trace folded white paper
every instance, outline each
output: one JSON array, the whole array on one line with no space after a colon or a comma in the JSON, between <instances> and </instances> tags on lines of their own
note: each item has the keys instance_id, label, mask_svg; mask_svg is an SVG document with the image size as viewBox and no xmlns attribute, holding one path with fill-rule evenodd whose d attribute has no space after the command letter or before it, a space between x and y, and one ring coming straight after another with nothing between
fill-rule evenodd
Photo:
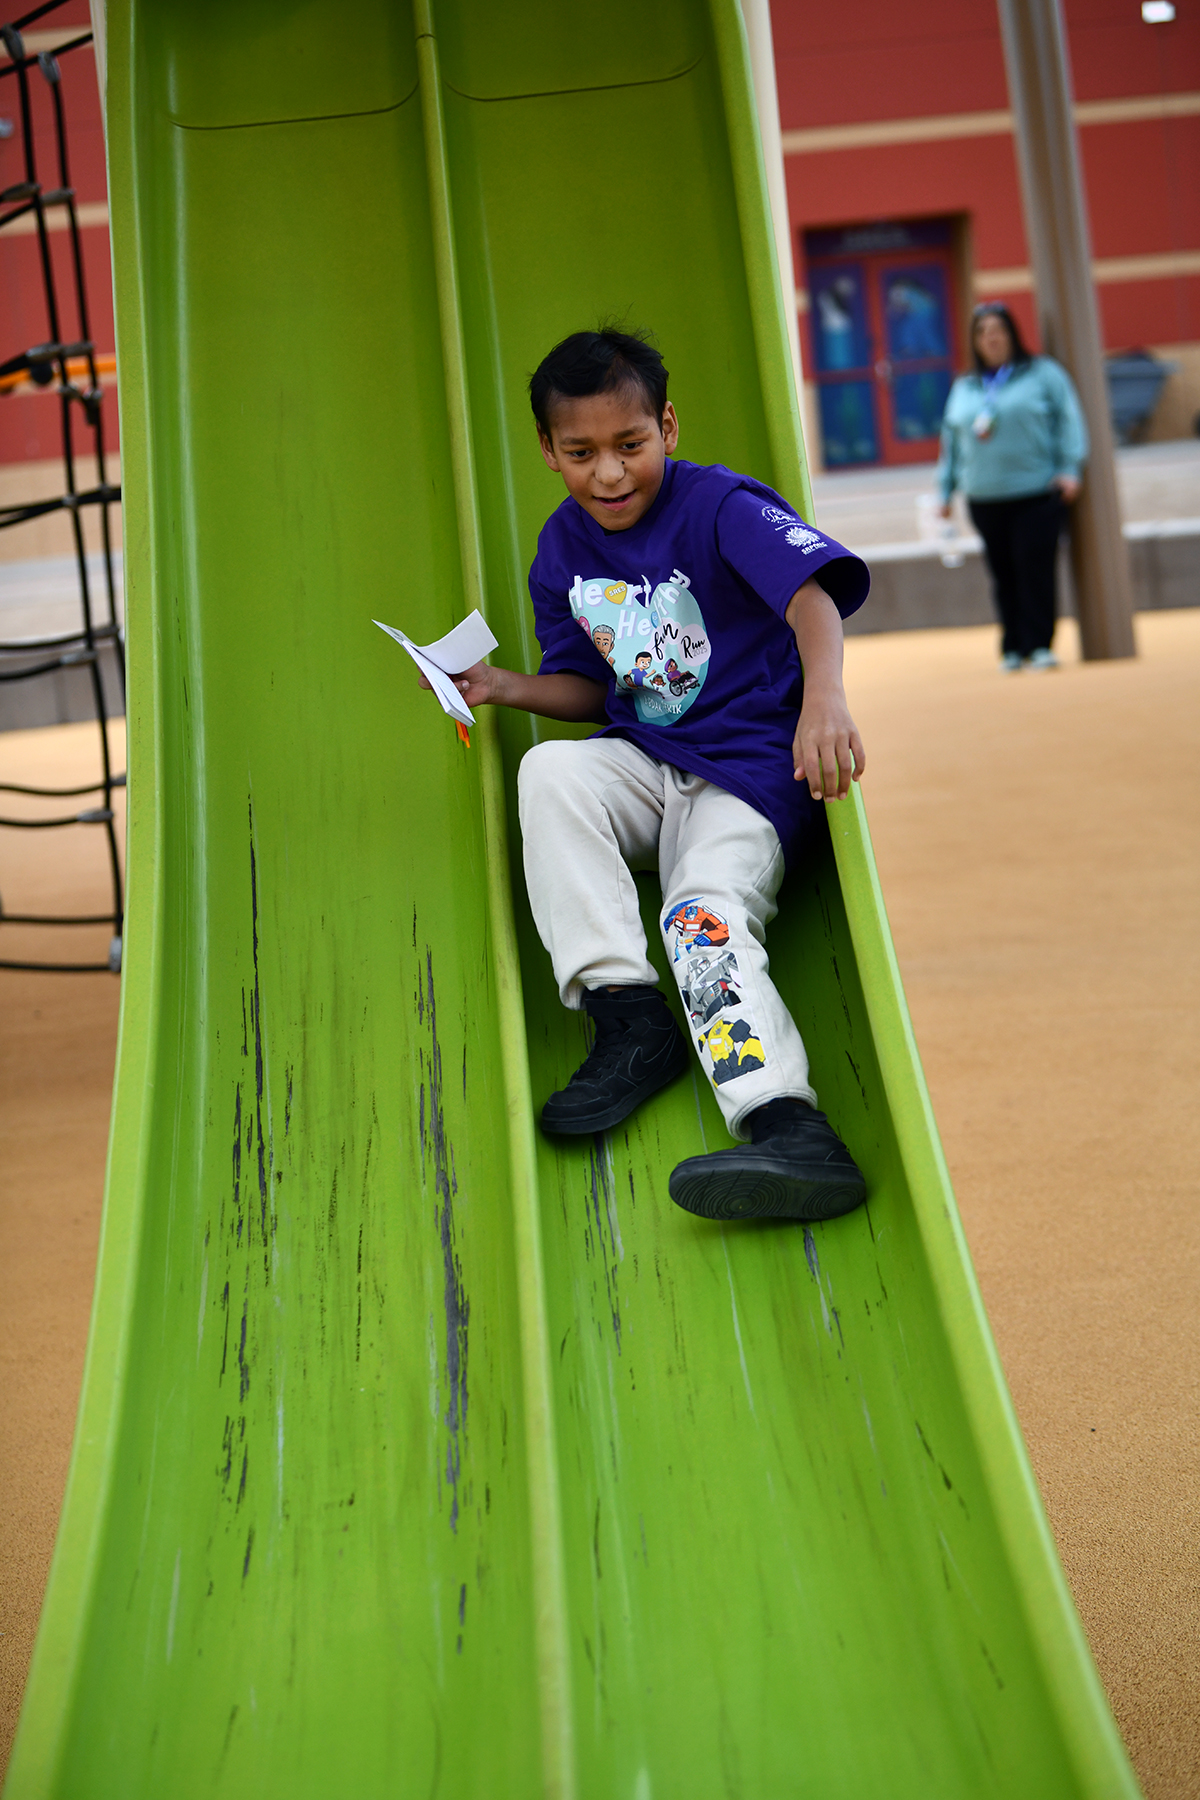
<instances>
[{"instance_id":1,"label":"folded white paper","mask_svg":"<svg viewBox=\"0 0 1200 1800\"><path fill-rule=\"evenodd\" d=\"M469 616L442 638L431 644L418 646L400 630L377 620L372 621L406 650L429 682L445 713L463 725L475 724L474 716L450 678L480 661L499 644L477 608Z\"/></svg>"}]
</instances>

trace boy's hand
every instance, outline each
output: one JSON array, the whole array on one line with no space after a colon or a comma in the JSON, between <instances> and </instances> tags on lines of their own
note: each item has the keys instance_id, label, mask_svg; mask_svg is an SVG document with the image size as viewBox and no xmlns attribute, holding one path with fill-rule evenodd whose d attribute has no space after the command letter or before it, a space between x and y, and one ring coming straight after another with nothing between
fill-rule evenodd
<instances>
[{"instance_id":1,"label":"boy's hand","mask_svg":"<svg viewBox=\"0 0 1200 1800\"><path fill-rule=\"evenodd\" d=\"M822 800L845 799L852 779L858 781L865 766L865 751L847 707L841 676L843 646L842 623L836 607L815 578L810 578L790 601L785 615L794 632L804 672L802 708L793 744L795 780L808 780L813 798Z\"/></svg>"},{"instance_id":2,"label":"boy's hand","mask_svg":"<svg viewBox=\"0 0 1200 1800\"><path fill-rule=\"evenodd\" d=\"M803 703L793 745L795 780L808 780L812 797L819 800L844 799L849 792L851 780L859 780L865 766L865 752L839 683L834 687L806 682Z\"/></svg>"},{"instance_id":3,"label":"boy's hand","mask_svg":"<svg viewBox=\"0 0 1200 1800\"><path fill-rule=\"evenodd\" d=\"M485 704L502 704L503 679L508 672L484 662L480 662L468 669L450 677L454 686L459 691L470 708ZM418 670L418 681L421 688L430 689L432 683Z\"/></svg>"},{"instance_id":4,"label":"boy's hand","mask_svg":"<svg viewBox=\"0 0 1200 1800\"><path fill-rule=\"evenodd\" d=\"M566 722L606 723L606 684L570 672L530 675L481 662L449 678L471 709L486 704L506 706ZM419 686L428 689L432 686L427 678L418 671Z\"/></svg>"}]
</instances>

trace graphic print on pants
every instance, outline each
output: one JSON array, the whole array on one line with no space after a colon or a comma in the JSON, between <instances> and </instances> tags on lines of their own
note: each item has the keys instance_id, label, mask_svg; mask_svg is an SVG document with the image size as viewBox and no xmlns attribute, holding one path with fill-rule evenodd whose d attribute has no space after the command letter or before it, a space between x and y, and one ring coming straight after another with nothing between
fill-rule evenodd
<instances>
[{"instance_id":1,"label":"graphic print on pants","mask_svg":"<svg viewBox=\"0 0 1200 1800\"><path fill-rule=\"evenodd\" d=\"M573 616L614 671L619 691L632 694L639 721L667 727L689 709L703 688L711 651L703 617L686 575L675 569L670 579L651 588L648 576L634 585L605 577L575 578L569 597Z\"/></svg>"},{"instance_id":2,"label":"graphic print on pants","mask_svg":"<svg viewBox=\"0 0 1200 1800\"><path fill-rule=\"evenodd\" d=\"M672 965L702 1060L716 1088L740 1075L766 1066L765 1052L754 1023L746 1011L736 956L729 946L729 922L699 898L682 902L671 910L663 924L664 937L672 957Z\"/></svg>"}]
</instances>

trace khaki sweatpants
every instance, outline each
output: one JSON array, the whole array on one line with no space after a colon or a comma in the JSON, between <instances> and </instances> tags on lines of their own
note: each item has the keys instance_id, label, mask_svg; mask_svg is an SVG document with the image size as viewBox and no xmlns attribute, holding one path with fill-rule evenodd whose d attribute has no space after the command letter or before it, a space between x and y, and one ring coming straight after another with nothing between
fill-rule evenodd
<instances>
[{"instance_id":1,"label":"khaki sweatpants","mask_svg":"<svg viewBox=\"0 0 1200 1800\"><path fill-rule=\"evenodd\" d=\"M584 989L626 984L655 984L631 869L658 868L663 898L659 924L691 1027L694 1045L732 1136L739 1136L746 1115L773 1098L794 1097L816 1104L802 1039L769 977L764 938L785 866L775 827L751 806L704 779L654 759L625 739L542 742L523 758L518 779L527 886L536 925L550 956L564 1006L579 1010Z\"/></svg>"}]
</instances>

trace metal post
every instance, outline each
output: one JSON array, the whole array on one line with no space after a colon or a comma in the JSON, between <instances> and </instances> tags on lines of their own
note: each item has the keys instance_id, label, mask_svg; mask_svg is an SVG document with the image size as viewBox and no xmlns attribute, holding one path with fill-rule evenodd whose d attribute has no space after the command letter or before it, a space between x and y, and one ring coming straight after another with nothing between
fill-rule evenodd
<instances>
[{"instance_id":1,"label":"metal post","mask_svg":"<svg viewBox=\"0 0 1200 1800\"><path fill-rule=\"evenodd\" d=\"M1127 547L1122 537L1109 406L1102 362L1098 312L1091 270L1091 246L1073 118L1070 74L1059 0L997 0L1003 41L1043 348L1067 367L1078 389L1091 440L1091 452L1081 492L1072 510L1071 548L1083 654L1088 661L1135 655L1132 619L1133 599Z\"/></svg>"}]
</instances>

